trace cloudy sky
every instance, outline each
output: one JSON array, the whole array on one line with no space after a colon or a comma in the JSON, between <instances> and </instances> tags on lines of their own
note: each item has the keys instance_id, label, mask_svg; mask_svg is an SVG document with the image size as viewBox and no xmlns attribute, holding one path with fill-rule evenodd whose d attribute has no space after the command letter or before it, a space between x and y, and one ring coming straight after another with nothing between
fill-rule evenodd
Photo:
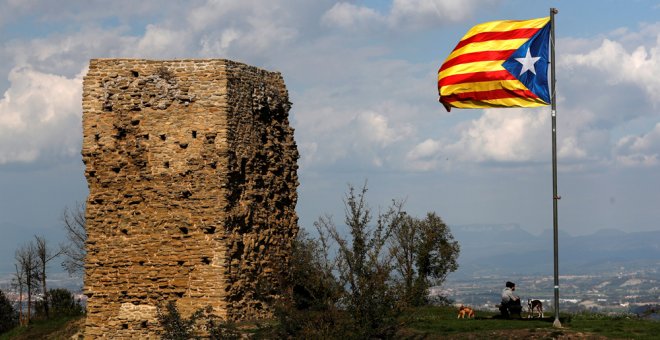
<instances>
[{"instance_id":1,"label":"cloudy sky","mask_svg":"<svg viewBox=\"0 0 660 340\"><path fill-rule=\"evenodd\" d=\"M476 23L504 19L527 19L548 16L549 7L557 7L557 68L560 229L575 236L603 229L635 231L660 230L660 4L650 0L527 1L523 0L396 0L390 1L270 0L165 1L155 0L73 1L1 0L0 7L0 274L13 270L13 250L35 234L47 236L55 244L63 240L60 218L63 209L85 199L88 192L80 153L82 137L81 110L82 79L90 58L127 57L161 59L190 58L227 58L283 73L293 104L290 114L301 156L298 211L302 227L310 229L318 216L327 213L342 221L342 198L349 183L359 186L368 181L370 203L375 210L395 199L406 199L408 212L419 216L434 210L450 225L514 223L535 234L552 228L550 108L522 109L454 110L448 114L437 101L437 69L465 32Z\"/></svg>"}]
</instances>

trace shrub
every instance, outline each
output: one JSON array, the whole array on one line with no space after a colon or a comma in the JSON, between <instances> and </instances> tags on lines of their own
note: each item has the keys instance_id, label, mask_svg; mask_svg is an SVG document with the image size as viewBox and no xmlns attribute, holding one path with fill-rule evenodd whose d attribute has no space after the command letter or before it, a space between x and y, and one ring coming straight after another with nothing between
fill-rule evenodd
<instances>
[{"instance_id":1,"label":"shrub","mask_svg":"<svg viewBox=\"0 0 660 340\"><path fill-rule=\"evenodd\" d=\"M375 222L366 200L366 183L359 191L350 185L344 201L345 211L345 220L349 239L340 232L330 217L321 217L315 224L322 240L332 240L337 247L337 255L334 262L339 284L343 288L338 305L349 315L352 323L356 326L354 337L363 338L387 338L393 336L397 329L396 319L400 312L397 302L398 292L393 283L391 259L385 250L387 241L403 213L401 202L395 202L384 212L379 212L375 217Z\"/></svg>"},{"instance_id":2,"label":"shrub","mask_svg":"<svg viewBox=\"0 0 660 340\"><path fill-rule=\"evenodd\" d=\"M164 308L160 305L157 310L157 318L160 324L163 329L160 333L162 339L167 340L175 340L202 339L201 331L205 330L209 339L213 340L220 339L232 340L241 338L241 333L232 322L227 322L220 320L213 313L212 307L201 308L196 311L188 318L183 318L177 308L175 301L168 301Z\"/></svg>"},{"instance_id":3,"label":"shrub","mask_svg":"<svg viewBox=\"0 0 660 340\"><path fill-rule=\"evenodd\" d=\"M313 239L305 230L300 229L293 245L288 276L285 274L290 293L288 297L274 304L274 314L278 322L271 337L284 338L327 338L338 337L349 332L350 327L349 318L341 313L336 307L342 293L342 289L332 273L332 265L327 256L327 245L323 239L319 240Z\"/></svg>"},{"instance_id":4,"label":"shrub","mask_svg":"<svg viewBox=\"0 0 660 340\"><path fill-rule=\"evenodd\" d=\"M48 293L48 299L51 310L52 315L59 316L78 316L84 314L84 309L80 302L75 300L74 296L69 290L61 288L55 289L50 289Z\"/></svg>"},{"instance_id":5,"label":"shrub","mask_svg":"<svg viewBox=\"0 0 660 340\"><path fill-rule=\"evenodd\" d=\"M427 298L429 284L442 282L447 273L455 270L459 248L448 228L436 214L430 212L425 219L412 218L403 211L403 202L395 201L384 211L373 214L366 201L366 185L358 190L349 185L344 201L346 231L338 229L330 216L321 216L314 225L318 233L318 239L313 239L301 228L294 243L288 275L289 298L275 304L275 314L279 322L272 337L290 338L392 338L401 326L397 319L403 307L422 305L432 302ZM330 256L329 248L333 250L334 256ZM448 303L444 299L438 303Z\"/></svg>"},{"instance_id":6,"label":"shrub","mask_svg":"<svg viewBox=\"0 0 660 340\"><path fill-rule=\"evenodd\" d=\"M162 328L161 335L162 339L167 340L177 340L198 339L200 338L194 334L196 321L203 315L204 311L203 309L198 310L192 314L189 318L183 318L177 309L175 301L168 301L164 309L160 305L157 310L157 318Z\"/></svg>"},{"instance_id":7,"label":"shrub","mask_svg":"<svg viewBox=\"0 0 660 340\"><path fill-rule=\"evenodd\" d=\"M400 204L396 203L384 213L379 213L372 225L372 215L365 196L367 190L365 185L360 191L350 186L344 202L346 214L345 219L348 230L347 235L339 231L330 216L320 217L315 226L319 234L318 239L311 239L302 229L296 240L291 260L291 300L279 304L275 311L279 323L274 336L282 338L322 338L339 339L390 338L397 330L396 318L398 314L396 290L391 279L392 268L385 248L387 239L400 212ZM331 247L336 250L335 256L328 255Z\"/></svg>"},{"instance_id":8,"label":"shrub","mask_svg":"<svg viewBox=\"0 0 660 340\"><path fill-rule=\"evenodd\" d=\"M0 289L0 333L3 333L15 327L18 323L18 318L17 313L12 304L2 291Z\"/></svg>"}]
</instances>

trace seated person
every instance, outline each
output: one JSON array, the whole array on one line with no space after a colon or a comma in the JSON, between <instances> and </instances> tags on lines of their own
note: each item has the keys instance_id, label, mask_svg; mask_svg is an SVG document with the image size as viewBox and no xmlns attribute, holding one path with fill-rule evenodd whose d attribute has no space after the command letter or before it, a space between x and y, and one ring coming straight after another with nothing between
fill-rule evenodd
<instances>
[{"instance_id":1,"label":"seated person","mask_svg":"<svg viewBox=\"0 0 660 340\"><path fill-rule=\"evenodd\" d=\"M502 298L501 303L499 309L503 316L507 318L511 315L516 315L520 316L522 308L520 298L514 294L515 288L515 283L507 281L505 286L506 286L502 292Z\"/></svg>"}]
</instances>

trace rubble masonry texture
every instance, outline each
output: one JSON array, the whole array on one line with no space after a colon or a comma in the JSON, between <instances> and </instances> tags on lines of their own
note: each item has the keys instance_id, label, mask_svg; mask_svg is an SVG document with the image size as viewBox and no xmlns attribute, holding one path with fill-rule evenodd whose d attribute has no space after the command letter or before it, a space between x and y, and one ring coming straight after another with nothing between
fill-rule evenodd
<instances>
[{"instance_id":1,"label":"rubble masonry texture","mask_svg":"<svg viewBox=\"0 0 660 340\"><path fill-rule=\"evenodd\" d=\"M288 119L289 103L287 90L280 74L235 62L217 59L160 61L131 59L93 59L83 82L83 144L82 153L89 190L86 213L88 234L84 286L88 300L85 338L157 338L156 307L174 299L184 316L210 305L215 314L230 321L270 316L269 301L278 297L281 278L286 269L292 244L298 230L295 209L297 198L297 160L299 156Z\"/></svg>"}]
</instances>

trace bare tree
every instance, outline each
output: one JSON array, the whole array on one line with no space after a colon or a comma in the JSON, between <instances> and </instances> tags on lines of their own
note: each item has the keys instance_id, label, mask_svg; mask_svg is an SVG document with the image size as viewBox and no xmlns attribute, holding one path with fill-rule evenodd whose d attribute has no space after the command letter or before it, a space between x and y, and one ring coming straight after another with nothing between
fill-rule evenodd
<instances>
[{"instance_id":1,"label":"bare tree","mask_svg":"<svg viewBox=\"0 0 660 340\"><path fill-rule=\"evenodd\" d=\"M85 215L86 207L85 203L76 203L75 209L70 209L69 207L65 207L62 217L62 221L67 234L68 244L61 246L61 252L66 258L61 264L68 272L71 275L78 273L83 273L84 269L84 262L86 253L85 244L87 238L86 223L86 219Z\"/></svg>"},{"instance_id":2,"label":"bare tree","mask_svg":"<svg viewBox=\"0 0 660 340\"><path fill-rule=\"evenodd\" d=\"M18 266L22 273L24 285L27 291L27 296L28 300L27 305L27 314L25 318L25 322L26 324L30 322L32 311L32 296L39 287L40 278L39 277L37 250L33 242L29 242L16 250L15 258L18 263Z\"/></svg>"},{"instance_id":3,"label":"bare tree","mask_svg":"<svg viewBox=\"0 0 660 340\"><path fill-rule=\"evenodd\" d=\"M23 268L19 264L15 263L15 269L16 271L12 280L12 285L18 289L19 296L18 297L18 301L19 321L19 325L24 325L23 316L23 293L25 286L25 281Z\"/></svg>"},{"instance_id":4,"label":"bare tree","mask_svg":"<svg viewBox=\"0 0 660 340\"><path fill-rule=\"evenodd\" d=\"M61 248L56 252L54 253L48 248L46 240L43 236L36 236L35 234L36 246L35 245L38 266L37 270L43 292L43 301L44 311L47 318L49 317L48 294L46 283L46 271L47 263L58 256L63 253L63 249Z\"/></svg>"}]
</instances>

